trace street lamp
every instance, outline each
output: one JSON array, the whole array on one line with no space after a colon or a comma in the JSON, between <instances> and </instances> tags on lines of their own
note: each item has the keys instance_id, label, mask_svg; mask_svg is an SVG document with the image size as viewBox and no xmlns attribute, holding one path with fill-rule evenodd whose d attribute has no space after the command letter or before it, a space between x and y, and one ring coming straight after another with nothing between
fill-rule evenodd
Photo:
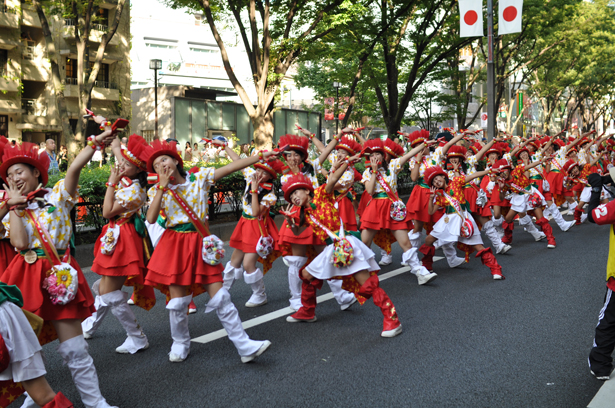
<instances>
[{"instance_id":1,"label":"street lamp","mask_svg":"<svg viewBox=\"0 0 615 408\"><path fill-rule=\"evenodd\" d=\"M333 82L333 86L336 90L335 112L336 131L336 135L339 133L338 128L339 120L338 110L339 90L340 86L341 88L341 83L337 82Z\"/></svg>"},{"instance_id":2,"label":"street lamp","mask_svg":"<svg viewBox=\"0 0 615 408\"><path fill-rule=\"evenodd\" d=\"M155 72L155 138L158 139L158 124L157 103L157 86L158 88L157 79L157 71L161 69L162 69L162 60L158 59L151 59L149 62L149 68L154 70Z\"/></svg>"}]
</instances>

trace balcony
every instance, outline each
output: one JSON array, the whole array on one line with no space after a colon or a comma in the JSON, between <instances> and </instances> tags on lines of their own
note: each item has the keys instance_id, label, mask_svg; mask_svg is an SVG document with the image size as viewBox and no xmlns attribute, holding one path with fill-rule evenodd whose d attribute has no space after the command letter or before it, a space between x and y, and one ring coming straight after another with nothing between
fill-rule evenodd
<instances>
[{"instance_id":1,"label":"balcony","mask_svg":"<svg viewBox=\"0 0 615 408\"><path fill-rule=\"evenodd\" d=\"M35 8L34 6L30 4L22 3L22 17L23 15L22 25L32 27L41 28L41 23Z\"/></svg>"},{"instance_id":2,"label":"balcony","mask_svg":"<svg viewBox=\"0 0 615 408\"><path fill-rule=\"evenodd\" d=\"M19 28L19 16L17 10L14 9L2 4L0 7L0 27L11 28L16 29L14 28Z\"/></svg>"},{"instance_id":3,"label":"balcony","mask_svg":"<svg viewBox=\"0 0 615 408\"><path fill-rule=\"evenodd\" d=\"M22 106L22 113L25 115L34 116L38 116L42 117L47 115L47 108L46 104L38 103L36 99L28 99L22 98L21 102Z\"/></svg>"},{"instance_id":4,"label":"balcony","mask_svg":"<svg viewBox=\"0 0 615 408\"><path fill-rule=\"evenodd\" d=\"M92 24L89 40L94 43L101 43L103 35L108 31L108 26L101 24ZM67 41L75 41L75 33L74 28L76 23L76 19L71 18L64 19L65 24L63 28L63 38ZM116 46L120 44L120 40L117 30L115 34L109 43L112 46Z\"/></svg>"},{"instance_id":5,"label":"balcony","mask_svg":"<svg viewBox=\"0 0 615 408\"><path fill-rule=\"evenodd\" d=\"M96 81L92 90L92 100L120 101L119 92L117 84L105 81ZM68 98L79 98L79 92L76 78L66 78L62 81L65 85L64 95Z\"/></svg>"},{"instance_id":6,"label":"balcony","mask_svg":"<svg viewBox=\"0 0 615 408\"><path fill-rule=\"evenodd\" d=\"M31 60L23 59L21 64L22 72L22 76L23 80L42 82L47 82L49 77L49 72L47 68L48 63L41 61L35 61Z\"/></svg>"}]
</instances>

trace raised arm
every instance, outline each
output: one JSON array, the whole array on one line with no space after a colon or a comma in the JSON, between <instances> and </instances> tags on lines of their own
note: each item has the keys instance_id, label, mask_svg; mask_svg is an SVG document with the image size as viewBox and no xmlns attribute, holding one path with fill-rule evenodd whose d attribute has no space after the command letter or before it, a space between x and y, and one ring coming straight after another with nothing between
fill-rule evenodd
<instances>
[{"instance_id":1,"label":"raised arm","mask_svg":"<svg viewBox=\"0 0 615 408\"><path fill-rule=\"evenodd\" d=\"M420 176L420 164L422 160L423 156L423 150L422 150L417 154L417 158L416 163L414 167L411 171L411 180L414 182L418 181L418 180Z\"/></svg>"},{"instance_id":2,"label":"raised arm","mask_svg":"<svg viewBox=\"0 0 615 408\"><path fill-rule=\"evenodd\" d=\"M499 138L494 138L482 147L482 148L476 155L476 160L479 161L481 160L484 155L493 145L496 141L499 142L502 140Z\"/></svg>"},{"instance_id":3,"label":"raised arm","mask_svg":"<svg viewBox=\"0 0 615 408\"><path fill-rule=\"evenodd\" d=\"M512 157L520 150L528 144L532 139L531 138L525 140L521 143L517 145L511 150L510 155Z\"/></svg>"},{"instance_id":4,"label":"raised arm","mask_svg":"<svg viewBox=\"0 0 615 408\"><path fill-rule=\"evenodd\" d=\"M566 156L567 152L573 147L577 145L583 137L591 134L595 132L596 131L590 131L590 132L583 134L579 134L575 140L571 143L565 147L564 152L564 156Z\"/></svg>"},{"instance_id":5,"label":"raised arm","mask_svg":"<svg viewBox=\"0 0 615 408\"><path fill-rule=\"evenodd\" d=\"M331 141L324 149L321 153L318 159L321 166L326 160L329 155L332 151L333 151L337 144L339 140L341 133L340 134L335 136Z\"/></svg>"},{"instance_id":6,"label":"raised arm","mask_svg":"<svg viewBox=\"0 0 615 408\"><path fill-rule=\"evenodd\" d=\"M457 135L447 143L446 143L442 149L442 157L446 157L446 154L448 150L460 140L463 138L464 134L462 133Z\"/></svg>"},{"instance_id":7,"label":"raised arm","mask_svg":"<svg viewBox=\"0 0 615 408\"><path fill-rule=\"evenodd\" d=\"M214 144L225 146L223 147L225 152L231 160L231 161L236 162L234 161L240 160L240 156L232 149L226 144L218 140L214 140L214 142L219 142Z\"/></svg>"},{"instance_id":8,"label":"raised arm","mask_svg":"<svg viewBox=\"0 0 615 408\"><path fill-rule=\"evenodd\" d=\"M112 141L111 146L112 152L116 159L116 163L122 156L121 155L121 144L120 139L117 137Z\"/></svg>"},{"instance_id":9,"label":"raised arm","mask_svg":"<svg viewBox=\"0 0 615 408\"><path fill-rule=\"evenodd\" d=\"M326 192L330 194L334 191L336 184L342 176L350 164L355 162L359 160L360 154L350 157L346 160L340 161L339 165L334 172L330 173L325 189Z\"/></svg>"},{"instance_id":10,"label":"raised arm","mask_svg":"<svg viewBox=\"0 0 615 408\"><path fill-rule=\"evenodd\" d=\"M261 155L263 159L275 158L281 154L279 151L265 152L260 151L258 155L252 156L244 159L240 159L220 168L214 169L214 182L234 172L241 170L260 161Z\"/></svg>"},{"instance_id":11,"label":"raised arm","mask_svg":"<svg viewBox=\"0 0 615 408\"><path fill-rule=\"evenodd\" d=\"M410 158L422 152L426 145L425 141L419 145L411 150L403 156L400 159L400 166L402 166L410 160Z\"/></svg>"}]
</instances>

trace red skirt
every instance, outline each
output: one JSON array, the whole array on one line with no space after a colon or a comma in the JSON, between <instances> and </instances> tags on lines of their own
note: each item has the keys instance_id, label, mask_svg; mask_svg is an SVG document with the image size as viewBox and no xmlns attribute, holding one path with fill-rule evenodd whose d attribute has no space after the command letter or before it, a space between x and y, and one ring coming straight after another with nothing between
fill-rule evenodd
<instances>
[{"instance_id":1,"label":"red skirt","mask_svg":"<svg viewBox=\"0 0 615 408\"><path fill-rule=\"evenodd\" d=\"M470 212L473 213L478 213L482 208L477 206L476 204L476 200L478 195L477 190L478 187L476 185L475 187L466 185L464 188L464 194L466 201L468 204L470 208Z\"/></svg>"},{"instance_id":2,"label":"red skirt","mask_svg":"<svg viewBox=\"0 0 615 408\"><path fill-rule=\"evenodd\" d=\"M361 229L382 230L406 230L408 231L412 229L412 222L407 218L403 221L394 221L390 216L391 199L387 198L377 198L371 200L367 206L361 218Z\"/></svg>"},{"instance_id":3,"label":"red skirt","mask_svg":"<svg viewBox=\"0 0 615 408\"><path fill-rule=\"evenodd\" d=\"M256 247L258 242L261 237L258 221L256 218L252 219L248 219L242 216L230 239L230 247L237 249L245 253L256 253ZM279 250L280 248L278 243L279 237L279 233L276 225L271 217L267 216L261 226L265 226L264 234L268 234L274 239L274 249Z\"/></svg>"},{"instance_id":4,"label":"red skirt","mask_svg":"<svg viewBox=\"0 0 615 408\"><path fill-rule=\"evenodd\" d=\"M361 218L367 205L371 199L372 197L370 194L365 191L364 191L361 196L361 200L360 200L358 208L357 213Z\"/></svg>"},{"instance_id":5,"label":"red skirt","mask_svg":"<svg viewBox=\"0 0 615 408\"><path fill-rule=\"evenodd\" d=\"M145 284L150 286L163 285L167 286L172 285L184 286L205 285L217 282L223 282L222 274L223 265L212 266L205 263L202 258L202 238L198 232L178 232L166 228L148 264L148 271Z\"/></svg>"},{"instance_id":6,"label":"red skirt","mask_svg":"<svg viewBox=\"0 0 615 408\"><path fill-rule=\"evenodd\" d=\"M313 231L310 224L303 232L296 236L288 225L286 219L282 225L279 232L279 237L278 244L282 246L290 244L307 245L327 245L325 241L320 239Z\"/></svg>"},{"instance_id":7,"label":"red skirt","mask_svg":"<svg viewBox=\"0 0 615 408\"><path fill-rule=\"evenodd\" d=\"M541 194L543 194L544 197L546 201L552 201L552 196L551 191L545 192L544 189L544 179L532 179L532 181L537 187L537 188Z\"/></svg>"},{"instance_id":8,"label":"red skirt","mask_svg":"<svg viewBox=\"0 0 615 408\"><path fill-rule=\"evenodd\" d=\"M10 285L15 285L21 290L24 301L24 309L37 315L46 321L70 319L78 319L83 320L96 311L94 304L94 298L86 280L76 260L71 256L70 265L77 271L79 281L77 294L74 300L65 305L53 305L47 292L41 285L52 265L47 258L40 258L33 264L26 263L23 256L19 255L15 257L9 266L0 276L0 281Z\"/></svg>"},{"instance_id":9,"label":"red skirt","mask_svg":"<svg viewBox=\"0 0 615 408\"><path fill-rule=\"evenodd\" d=\"M357 223L356 216L353 204L351 200L345 195L338 203L338 208L339 214L342 220L344 225L344 229L348 231L357 231Z\"/></svg>"},{"instance_id":10,"label":"red skirt","mask_svg":"<svg viewBox=\"0 0 615 408\"><path fill-rule=\"evenodd\" d=\"M101 244L100 240L106 233L108 229L108 224L104 226L101 234L95 242L94 254L95 258L91 270L96 273L103 276L134 276L141 275L145 276L146 270L144 260L144 254L143 239L137 232L133 223L129 222L120 226L120 232L114 253L110 255L105 255L100 252L100 248Z\"/></svg>"},{"instance_id":11,"label":"red skirt","mask_svg":"<svg viewBox=\"0 0 615 408\"><path fill-rule=\"evenodd\" d=\"M552 172L547 173L547 180L550 185L550 190L551 194L565 195L564 194L563 181L564 177L564 173Z\"/></svg>"},{"instance_id":12,"label":"red skirt","mask_svg":"<svg viewBox=\"0 0 615 408\"><path fill-rule=\"evenodd\" d=\"M491 206L510 207L510 201L505 199L500 199L499 189L499 185L497 184L496 184L493 189L489 204Z\"/></svg>"},{"instance_id":13,"label":"red skirt","mask_svg":"<svg viewBox=\"0 0 615 408\"><path fill-rule=\"evenodd\" d=\"M17 253L14 248L10 243L10 239L0 239L0 273L4 272L10 264Z\"/></svg>"},{"instance_id":14,"label":"red skirt","mask_svg":"<svg viewBox=\"0 0 615 408\"><path fill-rule=\"evenodd\" d=\"M426 223L435 223L442 215L441 210L431 215L429 214L428 209L430 199L430 189L419 185L416 185L413 189L411 194L407 203L407 214L406 221L417 220Z\"/></svg>"}]
</instances>

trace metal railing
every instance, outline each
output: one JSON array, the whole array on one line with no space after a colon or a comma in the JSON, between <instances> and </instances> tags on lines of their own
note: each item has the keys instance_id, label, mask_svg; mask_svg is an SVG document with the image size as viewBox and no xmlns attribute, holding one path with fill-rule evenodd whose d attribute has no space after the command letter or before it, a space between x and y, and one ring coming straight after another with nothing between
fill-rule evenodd
<instances>
[{"instance_id":1,"label":"metal railing","mask_svg":"<svg viewBox=\"0 0 615 408\"><path fill-rule=\"evenodd\" d=\"M65 18L64 21L66 26L75 26L76 24L76 19L70 18Z\"/></svg>"},{"instance_id":2,"label":"metal railing","mask_svg":"<svg viewBox=\"0 0 615 408\"><path fill-rule=\"evenodd\" d=\"M103 81L95 81L94 83L94 87L109 89L118 89L118 88L117 84L111 82Z\"/></svg>"},{"instance_id":3,"label":"metal railing","mask_svg":"<svg viewBox=\"0 0 615 408\"><path fill-rule=\"evenodd\" d=\"M95 23L91 25L91 29L94 30L106 32L108 29L108 25ZM65 22L65 26L75 26L76 24L76 19L72 18L65 18L64 21Z\"/></svg>"},{"instance_id":4,"label":"metal railing","mask_svg":"<svg viewBox=\"0 0 615 408\"><path fill-rule=\"evenodd\" d=\"M26 115L42 116L46 116L46 106L42 104L40 106L35 99L22 99L21 102L22 109L24 110Z\"/></svg>"},{"instance_id":5,"label":"metal railing","mask_svg":"<svg viewBox=\"0 0 615 408\"><path fill-rule=\"evenodd\" d=\"M92 24L92 29L95 30L105 32L108 30L108 26L103 24Z\"/></svg>"},{"instance_id":6,"label":"metal railing","mask_svg":"<svg viewBox=\"0 0 615 408\"><path fill-rule=\"evenodd\" d=\"M78 85L77 80L77 78L70 78L68 77L63 81L65 85Z\"/></svg>"}]
</instances>

